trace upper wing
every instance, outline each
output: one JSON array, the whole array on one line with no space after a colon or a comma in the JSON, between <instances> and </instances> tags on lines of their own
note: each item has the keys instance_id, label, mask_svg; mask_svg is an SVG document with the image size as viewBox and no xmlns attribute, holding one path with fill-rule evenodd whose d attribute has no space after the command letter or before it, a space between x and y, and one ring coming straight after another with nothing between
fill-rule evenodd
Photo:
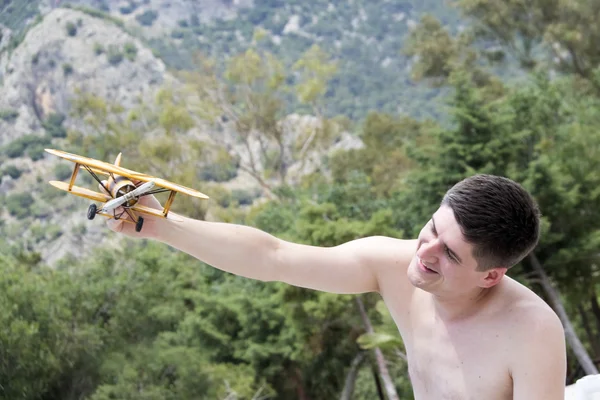
<instances>
[{"instance_id":1,"label":"upper wing","mask_svg":"<svg viewBox=\"0 0 600 400\"><path fill-rule=\"evenodd\" d=\"M90 167L94 172L105 173L111 173L131 179L143 182L154 181L156 185L174 191L183 193L187 195L204 199L208 199L208 196L200 192L190 188L170 182L166 180L131 170L105 162L82 156L77 155L59 150L49 149L45 149L46 152L60 157L76 163Z\"/></svg>"},{"instance_id":2,"label":"upper wing","mask_svg":"<svg viewBox=\"0 0 600 400\"><path fill-rule=\"evenodd\" d=\"M146 182L155 178L152 176L134 171L123 168L119 166L83 156L77 155L59 150L49 149L45 149L46 152L60 157L81 165L89 166L95 171L99 172L110 173Z\"/></svg>"},{"instance_id":3,"label":"upper wing","mask_svg":"<svg viewBox=\"0 0 600 400\"><path fill-rule=\"evenodd\" d=\"M154 180L155 184L164 188L174 191L183 193L187 195L199 198L206 199L210 197L200 192L190 188L177 184L168 181L160 178L150 178Z\"/></svg>"}]
</instances>

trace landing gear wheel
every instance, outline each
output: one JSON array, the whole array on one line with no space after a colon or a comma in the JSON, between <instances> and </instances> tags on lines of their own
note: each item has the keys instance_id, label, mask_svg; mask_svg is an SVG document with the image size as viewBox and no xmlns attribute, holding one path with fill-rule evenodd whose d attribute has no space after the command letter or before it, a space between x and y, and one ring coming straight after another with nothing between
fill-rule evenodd
<instances>
[{"instance_id":1,"label":"landing gear wheel","mask_svg":"<svg viewBox=\"0 0 600 400\"><path fill-rule=\"evenodd\" d=\"M96 204L91 204L88 209L87 216L87 217L89 220L93 220L95 217L97 212L97 208Z\"/></svg>"},{"instance_id":2,"label":"landing gear wheel","mask_svg":"<svg viewBox=\"0 0 600 400\"><path fill-rule=\"evenodd\" d=\"M138 217L138 221L136 223L135 230L136 232L140 232L142 228L144 220L143 217Z\"/></svg>"}]
</instances>

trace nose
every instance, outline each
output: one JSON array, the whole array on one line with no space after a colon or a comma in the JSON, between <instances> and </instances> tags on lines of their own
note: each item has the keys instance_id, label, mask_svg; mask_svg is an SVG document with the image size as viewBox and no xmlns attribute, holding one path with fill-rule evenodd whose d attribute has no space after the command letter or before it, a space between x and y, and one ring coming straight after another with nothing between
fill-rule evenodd
<instances>
[{"instance_id":1,"label":"nose","mask_svg":"<svg viewBox=\"0 0 600 400\"><path fill-rule=\"evenodd\" d=\"M432 239L422 243L420 247L417 251L417 255L422 261L430 264L434 264L438 261L437 250L436 250L438 243L438 239Z\"/></svg>"}]
</instances>

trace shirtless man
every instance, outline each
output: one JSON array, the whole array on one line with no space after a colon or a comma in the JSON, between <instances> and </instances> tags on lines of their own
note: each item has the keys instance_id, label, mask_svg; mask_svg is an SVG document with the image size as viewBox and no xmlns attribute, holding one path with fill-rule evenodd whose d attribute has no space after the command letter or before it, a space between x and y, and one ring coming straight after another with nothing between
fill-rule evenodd
<instances>
[{"instance_id":1,"label":"shirtless man","mask_svg":"<svg viewBox=\"0 0 600 400\"><path fill-rule=\"evenodd\" d=\"M486 175L478 175L461 181L447 192L440 206L414 241L383 237L370 237L327 248L291 243L251 227L181 218L184 222L148 217L141 233L136 233L132 225L109 219L110 229L135 237L145 237L165 243L224 271L261 281L279 281L301 287L342 294L378 292L391 312L405 344L415 400L467 399L480 400L510 399L521 400L563 400L565 391L566 351L562 324L551 308L532 291L505 275L506 271L525 257L537 244L540 230L538 209L531 197L517 184L505 178ZM162 208L155 198L144 199L146 205Z\"/></svg>"}]
</instances>

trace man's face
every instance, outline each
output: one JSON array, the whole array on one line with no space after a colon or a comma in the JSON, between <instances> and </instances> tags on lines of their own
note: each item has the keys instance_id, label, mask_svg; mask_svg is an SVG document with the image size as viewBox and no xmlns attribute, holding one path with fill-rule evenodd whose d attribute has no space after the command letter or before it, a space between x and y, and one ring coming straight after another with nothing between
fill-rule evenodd
<instances>
[{"instance_id":1,"label":"man's face","mask_svg":"<svg viewBox=\"0 0 600 400\"><path fill-rule=\"evenodd\" d=\"M458 295L468 293L479 287L492 287L499 279L493 275L490 280L489 272L477 271L477 263L473 256L473 246L466 242L459 226L450 207L443 205L434 213L431 220L423 227L418 237L418 245L416 253L408 268L407 274L410 281L415 286L437 295ZM495 273L502 273L502 268Z\"/></svg>"}]
</instances>

